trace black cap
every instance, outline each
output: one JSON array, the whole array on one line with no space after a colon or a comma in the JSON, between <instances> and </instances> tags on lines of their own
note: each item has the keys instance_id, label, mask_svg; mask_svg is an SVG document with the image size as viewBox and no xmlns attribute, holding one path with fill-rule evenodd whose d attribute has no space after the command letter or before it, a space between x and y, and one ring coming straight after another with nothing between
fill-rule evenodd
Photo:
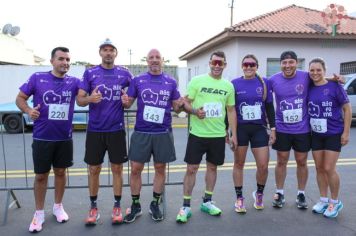
<instances>
[{"instance_id":1,"label":"black cap","mask_svg":"<svg viewBox=\"0 0 356 236\"><path fill-rule=\"evenodd\" d=\"M280 61L287 59L293 59L297 61L298 60L297 57L296 53L293 51L285 51L281 54L280 59Z\"/></svg>"}]
</instances>

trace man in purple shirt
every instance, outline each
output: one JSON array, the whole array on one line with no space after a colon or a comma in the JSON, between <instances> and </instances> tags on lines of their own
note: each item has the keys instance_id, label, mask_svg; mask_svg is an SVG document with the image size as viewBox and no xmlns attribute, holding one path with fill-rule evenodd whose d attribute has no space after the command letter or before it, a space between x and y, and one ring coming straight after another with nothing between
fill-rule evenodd
<instances>
[{"instance_id":1,"label":"man in purple shirt","mask_svg":"<svg viewBox=\"0 0 356 236\"><path fill-rule=\"evenodd\" d=\"M32 75L27 82L22 85L16 99L16 103L21 111L27 113L34 122L33 133L33 139L32 150L35 176L34 183L34 191L36 210L32 221L29 228L29 232L38 232L42 230L42 226L45 220L44 209L44 205L48 179L51 168L53 165L55 194L55 202L53 208L53 213L59 223L66 222L69 218L63 208L62 201L64 193L66 181L66 168L73 166L72 121L73 117L75 97L76 97L78 90L79 79L66 75L70 67L70 57L69 50L64 47L57 47L52 50L50 63L54 66L51 72L39 72ZM27 104L27 100L33 95L33 108Z\"/></svg>"},{"instance_id":2,"label":"man in purple shirt","mask_svg":"<svg viewBox=\"0 0 356 236\"><path fill-rule=\"evenodd\" d=\"M311 141L307 100L309 86L310 82L308 72L297 70L297 56L295 52L291 51L286 51L281 54L280 61L281 71L270 78L271 87L275 95L276 107L276 141L272 146L277 152L277 163L275 169L276 192L272 203L274 207L282 208L285 202L284 195L284 184L287 172L287 165L289 158L291 148L293 148L297 167L297 174L298 190L296 202L298 209L304 209L308 208L304 192L308 176L307 159L307 154L310 149Z\"/></svg>"},{"instance_id":3,"label":"man in purple shirt","mask_svg":"<svg viewBox=\"0 0 356 236\"><path fill-rule=\"evenodd\" d=\"M160 53L157 49L151 49L147 56L147 62L149 71L134 78L126 94L124 93L122 97L122 104L128 109L137 98L137 110L135 130L131 137L131 142L129 152L129 156L131 167L130 183L132 199L132 207L127 209L124 221L128 223L134 222L136 218L142 214L140 202L140 192L142 184L141 175L145 162L149 162L152 154L153 155L155 172L153 187L153 199L150 205L149 211L153 220L158 221L164 220L159 205L165 181L165 172L167 163L175 161L176 157L173 138L171 122L172 122L171 109L173 106L174 111L179 112L184 103L177 88L177 84L175 80L168 75L162 72L163 59Z\"/></svg>"},{"instance_id":4,"label":"man in purple shirt","mask_svg":"<svg viewBox=\"0 0 356 236\"><path fill-rule=\"evenodd\" d=\"M89 117L86 141L85 161L89 167L89 190L91 205L88 216L85 221L87 225L95 225L100 217L97 206L97 198L99 186L99 177L103 161L106 151L108 152L113 178L114 204L112 212L112 223L117 224L123 222L120 203L122 192L122 177L123 163L127 161L127 155L125 133L124 116L123 107L121 101L121 90L128 87L132 77L131 73L125 68L115 65L114 62L117 55L117 49L108 38L99 46L99 53L102 59L102 64L85 70L80 86L76 103L80 106L87 106L89 103Z\"/></svg>"}]
</instances>

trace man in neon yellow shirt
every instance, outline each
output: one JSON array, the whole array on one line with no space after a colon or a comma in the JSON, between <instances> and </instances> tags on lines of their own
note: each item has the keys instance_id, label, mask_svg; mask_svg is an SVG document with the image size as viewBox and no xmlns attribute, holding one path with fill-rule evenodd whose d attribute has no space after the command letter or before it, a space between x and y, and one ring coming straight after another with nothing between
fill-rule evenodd
<instances>
[{"instance_id":1,"label":"man in neon yellow shirt","mask_svg":"<svg viewBox=\"0 0 356 236\"><path fill-rule=\"evenodd\" d=\"M224 52L218 51L211 54L209 63L210 73L195 77L188 85L188 92L187 101L192 105L184 108L190 115L190 119L189 136L186 150L185 161L188 165L184 179L184 197L183 206L180 210L177 216L177 222L181 223L185 223L192 214L190 204L191 196L195 183L197 171L202 160L203 155L206 154L206 174L205 178L206 186L203 202L200 207L202 211L214 216L220 216L222 211L212 203L212 198L213 192L217 177L217 166L224 164L225 154L225 140L226 134L225 116L227 111L228 120L232 133L230 144L233 149L237 146L236 132L237 122L235 108L234 87L230 82L222 78L223 71L226 66L226 58Z\"/></svg>"}]
</instances>

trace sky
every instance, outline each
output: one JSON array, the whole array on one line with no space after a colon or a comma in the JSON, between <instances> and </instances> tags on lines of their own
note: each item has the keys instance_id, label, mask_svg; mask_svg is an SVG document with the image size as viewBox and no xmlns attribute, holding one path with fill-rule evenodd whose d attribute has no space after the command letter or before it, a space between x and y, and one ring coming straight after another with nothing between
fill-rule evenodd
<instances>
[{"instance_id":1,"label":"sky","mask_svg":"<svg viewBox=\"0 0 356 236\"><path fill-rule=\"evenodd\" d=\"M118 49L118 57L115 64L142 63L141 59L146 56L148 51L153 48L159 49L165 60L169 60L170 64L184 66L184 62L180 62L178 58L198 45L221 32L230 25L231 11L230 7L232 0L104 0L100 1L94 0L62 0L58 1L48 0L0 0L0 30L7 23L21 27L21 32L15 37L24 41L26 47L33 50L35 54L45 59L47 65L50 55L50 51L57 46L65 46L70 49L72 62L83 61L98 65L101 60L98 53L98 47L105 38L110 38ZM256 0L246 1L234 0L233 19L233 24L294 4L300 6L322 11L331 3L344 6L348 13L356 13L356 0L291 0Z\"/></svg>"}]
</instances>

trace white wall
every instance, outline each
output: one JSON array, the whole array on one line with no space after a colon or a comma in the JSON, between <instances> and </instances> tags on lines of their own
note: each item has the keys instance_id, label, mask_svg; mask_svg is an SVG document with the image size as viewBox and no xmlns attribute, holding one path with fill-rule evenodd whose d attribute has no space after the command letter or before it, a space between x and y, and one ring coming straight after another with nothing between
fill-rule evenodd
<instances>
[{"instance_id":1,"label":"white wall","mask_svg":"<svg viewBox=\"0 0 356 236\"><path fill-rule=\"evenodd\" d=\"M0 80L1 84L0 103L14 102L17 95L19 91L19 88L33 73L43 71L50 71L52 68L52 66L27 66L5 65L0 65ZM84 72L85 68L84 66L71 66L70 70L68 74L76 77L81 78Z\"/></svg>"},{"instance_id":2,"label":"white wall","mask_svg":"<svg viewBox=\"0 0 356 236\"><path fill-rule=\"evenodd\" d=\"M346 40L340 41L312 39L277 39L255 38L239 38L227 42L200 55L188 61L187 62L188 71L190 68L193 76L207 72L209 56L214 51L218 49L226 52L228 65L224 72L224 76L230 80L234 78L242 75L241 60L245 55L251 53L258 57L259 63L259 72L262 76L266 76L266 68L267 58L279 58L281 53L286 50L291 50L295 51L299 58L304 58L305 60L306 69L310 60L316 57L321 57L326 61L327 69L327 75L331 75L335 73L339 74L340 68L340 63L350 61L356 61L356 40ZM199 73L194 74L195 70Z\"/></svg>"}]
</instances>

